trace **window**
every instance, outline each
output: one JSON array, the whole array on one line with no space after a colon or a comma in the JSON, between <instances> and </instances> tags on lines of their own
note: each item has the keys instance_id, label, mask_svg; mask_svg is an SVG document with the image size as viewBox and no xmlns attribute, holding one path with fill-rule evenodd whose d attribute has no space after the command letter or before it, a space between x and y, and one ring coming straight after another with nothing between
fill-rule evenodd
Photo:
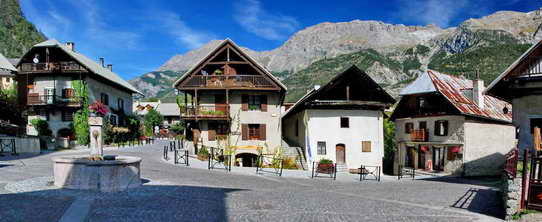
<instances>
[{"instance_id":1,"label":"window","mask_svg":"<svg viewBox=\"0 0 542 222\"><path fill-rule=\"evenodd\" d=\"M261 105L262 105L261 101L261 97L256 95L249 95L248 108L250 110L261 110Z\"/></svg>"},{"instance_id":2,"label":"window","mask_svg":"<svg viewBox=\"0 0 542 222\"><path fill-rule=\"evenodd\" d=\"M405 123L405 133L408 134L412 133L414 128L414 124L409 122L410 123Z\"/></svg>"},{"instance_id":3,"label":"window","mask_svg":"<svg viewBox=\"0 0 542 222\"><path fill-rule=\"evenodd\" d=\"M435 130L434 134L437 136L447 136L448 132L448 121L446 120L438 120L436 121L435 122Z\"/></svg>"},{"instance_id":4,"label":"window","mask_svg":"<svg viewBox=\"0 0 542 222\"><path fill-rule=\"evenodd\" d=\"M109 120L111 125L116 125L114 126L118 125L118 116L115 114L110 114Z\"/></svg>"},{"instance_id":5,"label":"window","mask_svg":"<svg viewBox=\"0 0 542 222\"><path fill-rule=\"evenodd\" d=\"M418 97L416 98L417 100L417 105L418 109L422 109L426 107L427 106L426 99L422 97Z\"/></svg>"},{"instance_id":6,"label":"window","mask_svg":"<svg viewBox=\"0 0 542 222\"><path fill-rule=\"evenodd\" d=\"M102 92L100 96L101 100L100 101L105 105L109 105L109 98L107 94L103 93Z\"/></svg>"},{"instance_id":7,"label":"window","mask_svg":"<svg viewBox=\"0 0 542 222\"><path fill-rule=\"evenodd\" d=\"M362 152L371 152L371 141L362 141Z\"/></svg>"},{"instance_id":8,"label":"window","mask_svg":"<svg viewBox=\"0 0 542 222\"><path fill-rule=\"evenodd\" d=\"M326 155L326 142L322 141L318 141L317 144L317 154L320 155Z\"/></svg>"},{"instance_id":9,"label":"window","mask_svg":"<svg viewBox=\"0 0 542 222\"><path fill-rule=\"evenodd\" d=\"M262 141L266 140L266 125L264 124L242 124L241 132L242 134L242 140L262 140ZM224 130L229 130L227 129L226 129Z\"/></svg>"},{"instance_id":10,"label":"window","mask_svg":"<svg viewBox=\"0 0 542 222\"><path fill-rule=\"evenodd\" d=\"M71 111L62 111L62 117L61 115L62 121L69 122L73 121L73 112Z\"/></svg>"},{"instance_id":11,"label":"window","mask_svg":"<svg viewBox=\"0 0 542 222\"><path fill-rule=\"evenodd\" d=\"M62 97L65 98L72 98L74 95L74 90L71 88L66 88L64 89L63 89L62 93Z\"/></svg>"},{"instance_id":12,"label":"window","mask_svg":"<svg viewBox=\"0 0 542 222\"><path fill-rule=\"evenodd\" d=\"M124 100L119 98L117 102L118 102L117 107L119 110L123 111L124 109Z\"/></svg>"},{"instance_id":13,"label":"window","mask_svg":"<svg viewBox=\"0 0 542 222\"><path fill-rule=\"evenodd\" d=\"M349 128L349 118L347 117L341 117L340 120L340 127L343 128Z\"/></svg>"},{"instance_id":14,"label":"window","mask_svg":"<svg viewBox=\"0 0 542 222\"><path fill-rule=\"evenodd\" d=\"M249 131L249 139L252 140L259 140L260 138L260 125L258 124L250 124L248 125Z\"/></svg>"},{"instance_id":15,"label":"window","mask_svg":"<svg viewBox=\"0 0 542 222\"><path fill-rule=\"evenodd\" d=\"M530 121L530 129L531 134L534 134L534 128L537 127L542 129L542 118L531 118Z\"/></svg>"},{"instance_id":16,"label":"window","mask_svg":"<svg viewBox=\"0 0 542 222\"><path fill-rule=\"evenodd\" d=\"M419 127L420 131L422 129L427 129L427 122L423 121L419 122Z\"/></svg>"}]
</instances>

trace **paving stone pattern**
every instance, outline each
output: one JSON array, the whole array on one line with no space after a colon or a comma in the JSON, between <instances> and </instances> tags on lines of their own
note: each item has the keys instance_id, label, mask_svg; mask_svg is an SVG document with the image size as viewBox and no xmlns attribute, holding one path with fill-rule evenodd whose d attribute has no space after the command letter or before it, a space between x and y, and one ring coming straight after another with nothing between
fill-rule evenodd
<instances>
[{"instance_id":1,"label":"paving stone pattern","mask_svg":"<svg viewBox=\"0 0 542 222\"><path fill-rule=\"evenodd\" d=\"M52 166L51 157L59 155L80 154L85 151L73 151L50 153L37 156L1 157L0 178L0 221L58 221L74 201L82 198L92 204L84 220L92 221L499 221L503 210L496 188L498 180L477 180L450 178L426 178L419 180L385 180L381 182L371 181L339 180L335 181L325 178L312 179L299 177L247 174L174 165L162 160L163 141L151 146L116 149L107 149L105 154L122 154L142 157L141 172L145 182L142 187L116 193L101 193L58 189L50 184L52 177Z\"/></svg>"}]
</instances>

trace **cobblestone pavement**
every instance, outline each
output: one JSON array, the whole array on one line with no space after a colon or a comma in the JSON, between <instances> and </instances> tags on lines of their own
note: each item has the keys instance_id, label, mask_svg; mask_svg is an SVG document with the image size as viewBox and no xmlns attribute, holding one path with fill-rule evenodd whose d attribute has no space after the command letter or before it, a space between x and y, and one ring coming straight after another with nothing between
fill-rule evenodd
<instances>
[{"instance_id":1,"label":"cobblestone pavement","mask_svg":"<svg viewBox=\"0 0 542 222\"><path fill-rule=\"evenodd\" d=\"M478 180L451 178L427 178L420 180L386 180L382 182L368 181L333 181L327 178L310 179L306 178L279 177L272 175L246 175L226 172L222 170L206 170L170 164L161 160L163 141L153 146L105 150L107 154L122 154L142 157L141 174L146 183L141 187L118 193L102 193L56 189L50 182L52 178L52 166L51 157L58 155L80 154L82 151L57 152L36 156L0 157L0 221L72 221L77 218L67 218L68 212L79 203L87 203L91 206L82 220L91 221L499 221L501 210L495 180Z\"/></svg>"}]
</instances>

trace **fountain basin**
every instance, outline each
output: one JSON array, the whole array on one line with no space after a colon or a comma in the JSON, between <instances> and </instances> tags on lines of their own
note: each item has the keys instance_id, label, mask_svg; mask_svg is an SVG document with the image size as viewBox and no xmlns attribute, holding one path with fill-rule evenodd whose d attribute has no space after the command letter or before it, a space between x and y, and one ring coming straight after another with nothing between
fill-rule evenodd
<instances>
[{"instance_id":1,"label":"fountain basin","mask_svg":"<svg viewBox=\"0 0 542 222\"><path fill-rule=\"evenodd\" d=\"M54 165L54 184L59 187L71 189L93 190L105 192L109 192L122 191L131 188L139 187L141 185L140 168L141 158L129 156L116 156L115 160L103 160L95 161L90 159L88 155L82 155L80 156L62 156L52 158Z\"/></svg>"}]
</instances>

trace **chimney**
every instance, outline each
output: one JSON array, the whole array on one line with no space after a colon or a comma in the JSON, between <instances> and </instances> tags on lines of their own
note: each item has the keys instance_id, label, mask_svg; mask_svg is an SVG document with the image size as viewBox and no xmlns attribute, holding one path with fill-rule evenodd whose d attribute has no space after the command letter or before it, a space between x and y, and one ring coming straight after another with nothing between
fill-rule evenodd
<instances>
[{"instance_id":1,"label":"chimney","mask_svg":"<svg viewBox=\"0 0 542 222\"><path fill-rule=\"evenodd\" d=\"M108 70L113 71L113 65L112 64L108 64L107 66Z\"/></svg>"},{"instance_id":2,"label":"chimney","mask_svg":"<svg viewBox=\"0 0 542 222\"><path fill-rule=\"evenodd\" d=\"M66 47L72 51L75 51L75 43L73 42L66 42Z\"/></svg>"},{"instance_id":3,"label":"chimney","mask_svg":"<svg viewBox=\"0 0 542 222\"><path fill-rule=\"evenodd\" d=\"M105 59L102 57L100 57L99 60L100 65L103 67L105 67Z\"/></svg>"},{"instance_id":4,"label":"chimney","mask_svg":"<svg viewBox=\"0 0 542 222\"><path fill-rule=\"evenodd\" d=\"M484 83L484 81L480 79L478 70L476 73L476 78L477 79L473 80L473 100L475 103L480 109L484 109L484 97L483 92L485 88Z\"/></svg>"}]
</instances>

